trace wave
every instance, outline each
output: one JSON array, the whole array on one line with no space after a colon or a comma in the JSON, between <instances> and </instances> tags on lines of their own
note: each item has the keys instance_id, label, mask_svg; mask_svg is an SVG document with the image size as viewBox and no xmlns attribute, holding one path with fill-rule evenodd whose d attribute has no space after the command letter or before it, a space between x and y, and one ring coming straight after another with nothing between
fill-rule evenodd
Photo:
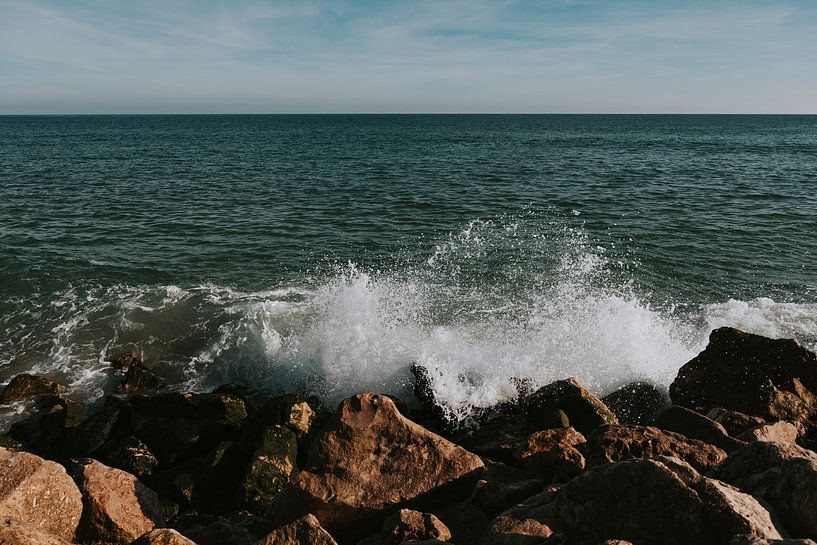
<instances>
[{"instance_id":1,"label":"wave","mask_svg":"<svg viewBox=\"0 0 817 545\"><path fill-rule=\"evenodd\" d=\"M632 263L607 259L604 248L593 244L580 228L520 218L505 218L497 221L475 221L438 243L421 266L400 265L388 270L368 270L351 263L335 267L321 278L292 282L275 289L251 291L216 285L125 285L76 287L51 295L46 302L23 298L11 302L14 310L1 318L4 333L0 370L5 379L20 371L47 374L70 385L72 396L91 401L112 390L115 379L105 358L116 352L139 350L174 389L206 390L229 381L272 392L299 391L320 397L330 405L355 392L372 389L411 399L412 379L409 368L414 362L428 368L432 389L451 419L464 420L476 409L514 399L516 379L527 379L533 387L573 375L599 395L637 379L667 387L681 365L701 351L712 328L727 325L774 337L793 337L817 348L817 305L776 302L767 298L695 306L679 304L655 307L634 287Z\"/></svg>"}]
</instances>

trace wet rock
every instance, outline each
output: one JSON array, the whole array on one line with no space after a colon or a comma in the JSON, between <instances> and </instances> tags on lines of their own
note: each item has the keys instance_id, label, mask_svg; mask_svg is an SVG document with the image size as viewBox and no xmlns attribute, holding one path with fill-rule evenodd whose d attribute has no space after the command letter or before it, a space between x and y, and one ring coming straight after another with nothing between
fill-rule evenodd
<instances>
[{"instance_id":1,"label":"wet rock","mask_svg":"<svg viewBox=\"0 0 817 545\"><path fill-rule=\"evenodd\" d=\"M170 392L151 396L134 396L130 401L133 413L133 423L136 436L145 442L161 463L169 466L183 459L202 455L212 450L222 441L234 441L240 439L240 430L247 416L245 403L239 398L223 394L203 394Z\"/></svg>"},{"instance_id":2,"label":"wet rock","mask_svg":"<svg viewBox=\"0 0 817 545\"><path fill-rule=\"evenodd\" d=\"M110 359L111 366L115 369L121 371L126 371L135 366L143 366L143 359L141 353L133 352L126 353L114 358Z\"/></svg>"},{"instance_id":3,"label":"wet rock","mask_svg":"<svg viewBox=\"0 0 817 545\"><path fill-rule=\"evenodd\" d=\"M476 507L466 502L458 502L446 506L435 511L435 515L443 522L450 531L452 535L450 541L456 544L471 544L476 543L484 532L489 520L485 513L480 510Z\"/></svg>"},{"instance_id":4,"label":"wet rock","mask_svg":"<svg viewBox=\"0 0 817 545\"><path fill-rule=\"evenodd\" d=\"M739 331L733 328L722 328L712 331L707 348L680 369L670 388L670 395L674 404L692 408L702 407L709 408L721 407L773 420L788 420L802 425L815 411L813 392L817 391L817 355L790 339L772 339Z\"/></svg>"},{"instance_id":5,"label":"wet rock","mask_svg":"<svg viewBox=\"0 0 817 545\"><path fill-rule=\"evenodd\" d=\"M86 459L82 461L76 471L75 478L82 493L84 507L81 520L76 535L82 542L98 544L128 544L161 523L160 507L158 496L151 490L145 486L134 476L123 471L109 467L95 460Z\"/></svg>"},{"instance_id":6,"label":"wet rock","mask_svg":"<svg viewBox=\"0 0 817 545\"><path fill-rule=\"evenodd\" d=\"M307 464L290 485L277 505L276 517L283 520L292 519L305 513L314 513L325 528L342 539L359 539L377 532L388 512L412 502L419 508L429 508L462 498L470 492L484 464L477 456L425 429L401 415L388 397L370 393L357 395L343 401L332 418L313 443Z\"/></svg>"},{"instance_id":7,"label":"wet rock","mask_svg":"<svg viewBox=\"0 0 817 545\"><path fill-rule=\"evenodd\" d=\"M547 482L566 482L581 473L585 466L585 458L577 448L586 443L584 436L572 428L558 428L540 431L529 436L514 452L514 460L518 466L536 474Z\"/></svg>"},{"instance_id":8,"label":"wet rock","mask_svg":"<svg viewBox=\"0 0 817 545\"><path fill-rule=\"evenodd\" d=\"M744 441L752 443L757 442L769 442L796 443L798 436L798 429L790 423L782 421L766 424L743 432L738 438Z\"/></svg>"},{"instance_id":9,"label":"wet rock","mask_svg":"<svg viewBox=\"0 0 817 545\"><path fill-rule=\"evenodd\" d=\"M114 439L109 441L99 449L98 456L99 460L109 466L125 471L143 479L155 473L158 466L158 460L150 451L146 444L134 436L127 436L120 439Z\"/></svg>"},{"instance_id":10,"label":"wet rock","mask_svg":"<svg viewBox=\"0 0 817 545\"><path fill-rule=\"evenodd\" d=\"M126 433L129 429L129 423L130 417L129 408L121 405L107 406L80 422L65 439L64 450L66 458L79 458L90 457L110 439L116 429Z\"/></svg>"},{"instance_id":11,"label":"wet rock","mask_svg":"<svg viewBox=\"0 0 817 545\"><path fill-rule=\"evenodd\" d=\"M118 393L130 395L147 392L159 389L164 385L164 381L142 364L130 366L127 370L116 390Z\"/></svg>"},{"instance_id":12,"label":"wet rock","mask_svg":"<svg viewBox=\"0 0 817 545\"><path fill-rule=\"evenodd\" d=\"M740 434L752 428L766 424L765 419L755 416L748 415L737 411L732 411L721 408L714 408L709 411L706 416L722 425L730 436L737 438Z\"/></svg>"},{"instance_id":13,"label":"wet rock","mask_svg":"<svg viewBox=\"0 0 817 545\"><path fill-rule=\"evenodd\" d=\"M67 540L72 540L82 513L82 497L78 488L62 466L29 453L11 451L0 447L0 521L12 520L35 531L46 532Z\"/></svg>"},{"instance_id":14,"label":"wet rock","mask_svg":"<svg viewBox=\"0 0 817 545\"><path fill-rule=\"evenodd\" d=\"M359 545L399 545L403 543L432 539L442 542L448 541L451 537L451 532L434 514L424 513L408 509L401 509L385 520L381 533L361 541Z\"/></svg>"},{"instance_id":15,"label":"wet rock","mask_svg":"<svg viewBox=\"0 0 817 545\"><path fill-rule=\"evenodd\" d=\"M619 423L640 425L647 424L653 420L665 406L667 402L666 395L653 385L643 382L635 382L624 386L600 399L607 406L616 417Z\"/></svg>"},{"instance_id":16,"label":"wet rock","mask_svg":"<svg viewBox=\"0 0 817 545\"><path fill-rule=\"evenodd\" d=\"M483 536L479 539L479 545L540 545L555 533L549 522L552 501L557 491L557 487L552 487L537 495L529 498L520 504L509 509L491 521Z\"/></svg>"},{"instance_id":17,"label":"wet rock","mask_svg":"<svg viewBox=\"0 0 817 545\"><path fill-rule=\"evenodd\" d=\"M267 511L272 505L286 485L290 482L297 472L296 458L298 454L297 436L291 428L281 425L275 425L267 428L263 431L256 445L243 478L239 487L240 503L248 509L254 512L261 513Z\"/></svg>"},{"instance_id":18,"label":"wet rock","mask_svg":"<svg viewBox=\"0 0 817 545\"><path fill-rule=\"evenodd\" d=\"M817 545L815 541L808 539L768 539L745 535L738 535L733 537L729 544L730 545Z\"/></svg>"},{"instance_id":19,"label":"wet rock","mask_svg":"<svg viewBox=\"0 0 817 545\"><path fill-rule=\"evenodd\" d=\"M693 543L704 545L719 545L726 542L735 534L747 534L769 538L780 538L780 533L773 523L770 514L754 498L722 482L701 476L691 466L676 458L634 460L601 466L588 471L560 488L549 507L539 516L566 537L571 545L595 545L611 536L645 545L686 545Z\"/></svg>"},{"instance_id":20,"label":"wet rock","mask_svg":"<svg viewBox=\"0 0 817 545\"><path fill-rule=\"evenodd\" d=\"M469 451L494 461L509 464L515 464L514 452L526 439L530 434L537 430L527 420L519 415L499 415L483 423L477 430L463 430L453 435L452 441L460 445Z\"/></svg>"},{"instance_id":21,"label":"wet rock","mask_svg":"<svg viewBox=\"0 0 817 545\"><path fill-rule=\"evenodd\" d=\"M793 537L817 539L817 511L814 507L817 503L817 454L790 443L777 443L760 442L750 444L733 453L715 470L715 476L748 492L772 506L780 518L785 527Z\"/></svg>"},{"instance_id":22,"label":"wet rock","mask_svg":"<svg viewBox=\"0 0 817 545\"><path fill-rule=\"evenodd\" d=\"M67 435L77 428L86 417L84 406L69 399L58 396L39 396L33 403L28 417L21 421L14 423L9 430L8 435L22 443L27 450L50 459L64 459L64 443Z\"/></svg>"},{"instance_id":23,"label":"wet rock","mask_svg":"<svg viewBox=\"0 0 817 545\"><path fill-rule=\"evenodd\" d=\"M196 545L196 544L175 530L167 528L158 528L148 532L132 543L131 545Z\"/></svg>"},{"instance_id":24,"label":"wet rock","mask_svg":"<svg viewBox=\"0 0 817 545\"><path fill-rule=\"evenodd\" d=\"M69 541L45 531L10 520L0 521L0 545L73 545Z\"/></svg>"},{"instance_id":25,"label":"wet rock","mask_svg":"<svg viewBox=\"0 0 817 545\"><path fill-rule=\"evenodd\" d=\"M5 388L0 393L0 404L8 404L31 399L38 396L47 395L57 395L65 393L65 387L57 383L46 378L28 374L19 374L13 378Z\"/></svg>"},{"instance_id":26,"label":"wet rock","mask_svg":"<svg viewBox=\"0 0 817 545\"><path fill-rule=\"evenodd\" d=\"M478 508L487 515L494 516L528 498L541 492L544 486L544 482L532 473L499 463L487 461L486 466L467 501Z\"/></svg>"},{"instance_id":27,"label":"wet rock","mask_svg":"<svg viewBox=\"0 0 817 545\"><path fill-rule=\"evenodd\" d=\"M661 413L655 420L652 425L666 431L676 432L692 439L696 439L716 446L725 451L730 452L744 445L744 442L731 437L721 424L692 410L677 406L673 406Z\"/></svg>"},{"instance_id":28,"label":"wet rock","mask_svg":"<svg viewBox=\"0 0 817 545\"><path fill-rule=\"evenodd\" d=\"M278 528L269 534L263 540L258 541L256 545L337 545L331 535L325 530L321 526L318 520L315 516L308 514L287 525Z\"/></svg>"},{"instance_id":29,"label":"wet rock","mask_svg":"<svg viewBox=\"0 0 817 545\"><path fill-rule=\"evenodd\" d=\"M0 434L0 448L3 448L11 450L24 450L24 445L19 441L9 436L4 434Z\"/></svg>"},{"instance_id":30,"label":"wet rock","mask_svg":"<svg viewBox=\"0 0 817 545\"><path fill-rule=\"evenodd\" d=\"M201 463L192 463L189 470L178 473L174 479L174 488L180 498L184 500L186 504L200 512L216 514L225 514L237 508L236 501L237 488L247 463L247 457L237 442L227 442L220 443Z\"/></svg>"},{"instance_id":31,"label":"wet rock","mask_svg":"<svg viewBox=\"0 0 817 545\"><path fill-rule=\"evenodd\" d=\"M587 464L591 466L631 459L654 458L662 456L676 456L700 471L706 471L718 464L726 458L726 453L717 447L673 432L663 431L650 426L614 425L601 426L589 436L586 448Z\"/></svg>"},{"instance_id":32,"label":"wet rock","mask_svg":"<svg viewBox=\"0 0 817 545\"><path fill-rule=\"evenodd\" d=\"M186 537L192 540L198 545L253 545L275 530L275 526L268 520L262 517L238 513L227 517L217 517L213 520L183 528L179 526L179 531Z\"/></svg>"},{"instance_id":33,"label":"wet rock","mask_svg":"<svg viewBox=\"0 0 817 545\"><path fill-rule=\"evenodd\" d=\"M614 414L597 398L587 390L574 378L552 383L539 389L523 401L523 406L529 420L541 429L571 426L583 434L588 434L597 427L603 424L616 424L617 420Z\"/></svg>"}]
</instances>

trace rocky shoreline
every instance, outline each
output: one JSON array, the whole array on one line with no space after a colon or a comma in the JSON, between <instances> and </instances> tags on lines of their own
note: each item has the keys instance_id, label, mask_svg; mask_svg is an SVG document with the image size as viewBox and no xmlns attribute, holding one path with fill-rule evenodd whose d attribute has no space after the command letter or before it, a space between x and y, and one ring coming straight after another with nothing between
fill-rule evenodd
<instances>
[{"instance_id":1,"label":"rocky shoreline","mask_svg":"<svg viewBox=\"0 0 817 545\"><path fill-rule=\"evenodd\" d=\"M670 545L815 544L817 533L817 356L792 340L774 340L724 327L712 332L708 348L680 369L666 396L649 384L635 383L599 399L570 378L535 389L519 380L519 402L484 411L477 430L455 430L443 418L429 387L427 370L414 366L417 410L386 394L362 393L344 400L333 412L295 394L268 398L237 385L225 385L210 393L170 393L137 355L125 355L111 362L122 375L122 385L94 411L65 397L65 387L41 377L18 374L0 394L0 404L25 403L26 416L0 437L0 545L136 544L143 545L236 545L452 543L458 545Z\"/></svg>"}]
</instances>

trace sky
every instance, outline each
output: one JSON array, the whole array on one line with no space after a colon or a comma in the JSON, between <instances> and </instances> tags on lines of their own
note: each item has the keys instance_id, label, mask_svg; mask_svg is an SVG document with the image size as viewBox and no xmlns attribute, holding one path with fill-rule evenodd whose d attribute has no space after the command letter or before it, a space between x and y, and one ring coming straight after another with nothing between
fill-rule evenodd
<instances>
[{"instance_id":1,"label":"sky","mask_svg":"<svg viewBox=\"0 0 817 545\"><path fill-rule=\"evenodd\" d=\"M817 0L764 1L560 0L384 1L172 0L0 0L0 114L123 113L376 113L381 112L618 113L817 113Z\"/></svg>"}]
</instances>

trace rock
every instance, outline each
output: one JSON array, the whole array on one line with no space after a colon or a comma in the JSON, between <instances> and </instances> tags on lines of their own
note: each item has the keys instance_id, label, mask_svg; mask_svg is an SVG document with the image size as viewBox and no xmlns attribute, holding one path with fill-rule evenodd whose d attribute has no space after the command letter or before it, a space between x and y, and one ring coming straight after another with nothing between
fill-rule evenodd
<instances>
[{"instance_id":1,"label":"rock","mask_svg":"<svg viewBox=\"0 0 817 545\"><path fill-rule=\"evenodd\" d=\"M0 545L72 545L69 541L48 532L10 520L0 521Z\"/></svg>"},{"instance_id":2,"label":"rock","mask_svg":"<svg viewBox=\"0 0 817 545\"><path fill-rule=\"evenodd\" d=\"M541 429L571 426L583 434L588 434L597 427L603 424L614 424L618 422L615 416L598 398L582 387L574 377L569 379L555 382L541 388L523 400L523 406L529 420Z\"/></svg>"},{"instance_id":3,"label":"rock","mask_svg":"<svg viewBox=\"0 0 817 545\"><path fill-rule=\"evenodd\" d=\"M130 543L161 523L159 499L155 492L146 487L134 476L123 471L109 467L95 460L86 459L79 462L75 478L82 493L84 508L76 536L83 542L105 544Z\"/></svg>"},{"instance_id":4,"label":"rock","mask_svg":"<svg viewBox=\"0 0 817 545\"><path fill-rule=\"evenodd\" d=\"M272 399L265 403L259 410L257 416L264 421L264 427L276 424L286 426L299 436L306 435L310 430L316 414L307 401L299 396L292 394L286 394Z\"/></svg>"},{"instance_id":5,"label":"rock","mask_svg":"<svg viewBox=\"0 0 817 545\"><path fill-rule=\"evenodd\" d=\"M318 520L315 516L308 514L287 525L281 527L273 531L263 539L258 541L256 545L337 545L335 541L329 533L322 528Z\"/></svg>"},{"instance_id":6,"label":"rock","mask_svg":"<svg viewBox=\"0 0 817 545\"><path fill-rule=\"evenodd\" d=\"M555 534L548 522L550 515L551 504L558 488L552 487L539 494L529 498L520 504L509 509L491 521L485 533L479 540L479 545L539 545Z\"/></svg>"},{"instance_id":7,"label":"rock","mask_svg":"<svg viewBox=\"0 0 817 545\"><path fill-rule=\"evenodd\" d=\"M268 520L261 517L239 513L225 517L217 517L211 521L186 528L178 529L181 533L199 545L253 545L275 530L275 526Z\"/></svg>"},{"instance_id":8,"label":"rock","mask_svg":"<svg viewBox=\"0 0 817 545\"><path fill-rule=\"evenodd\" d=\"M401 509L385 520L381 533L361 541L359 545L399 545L403 543L432 539L442 542L448 541L451 537L451 532L434 514L424 513L408 509Z\"/></svg>"},{"instance_id":9,"label":"rock","mask_svg":"<svg viewBox=\"0 0 817 545\"><path fill-rule=\"evenodd\" d=\"M660 414L651 425L661 429L681 434L691 439L696 439L716 446L725 451L730 452L744 445L744 442L731 437L721 424L692 410L677 406L673 406Z\"/></svg>"},{"instance_id":10,"label":"rock","mask_svg":"<svg viewBox=\"0 0 817 545\"><path fill-rule=\"evenodd\" d=\"M58 395L66 392L65 387L57 383L46 378L28 374L19 374L13 378L5 388L0 393L0 404L8 404L31 399L38 396L47 395Z\"/></svg>"},{"instance_id":11,"label":"rock","mask_svg":"<svg viewBox=\"0 0 817 545\"><path fill-rule=\"evenodd\" d=\"M64 448L66 458L79 458L90 457L108 441L116 429L124 433L130 432L130 415L129 408L122 405L112 405L104 408L95 414L89 416L79 423L65 439Z\"/></svg>"},{"instance_id":12,"label":"rock","mask_svg":"<svg viewBox=\"0 0 817 545\"><path fill-rule=\"evenodd\" d=\"M99 460L109 466L125 471L143 479L155 473L158 466L158 460L144 443L134 436L127 436L120 439L114 439L109 441L99 449L98 456Z\"/></svg>"},{"instance_id":13,"label":"rock","mask_svg":"<svg viewBox=\"0 0 817 545\"><path fill-rule=\"evenodd\" d=\"M585 458L577 448L586 443L585 437L571 427L569 428L558 428L540 431L531 435L514 451L514 460L518 466L538 475L547 482L566 482L581 473L585 466Z\"/></svg>"},{"instance_id":14,"label":"rock","mask_svg":"<svg viewBox=\"0 0 817 545\"><path fill-rule=\"evenodd\" d=\"M247 464L247 457L237 442L226 441L220 444L201 462L191 464L188 470L179 472L174 479L174 488L180 498L184 500L187 505L200 512L216 514L223 514L233 511L237 503L238 484Z\"/></svg>"},{"instance_id":15,"label":"rock","mask_svg":"<svg viewBox=\"0 0 817 545\"><path fill-rule=\"evenodd\" d=\"M793 537L817 539L817 454L790 443L777 443L759 442L750 444L732 453L715 471L715 476L744 490L772 506L780 518L785 527Z\"/></svg>"},{"instance_id":16,"label":"rock","mask_svg":"<svg viewBox=\"0 0 817 545\"><path fill-rule=\"evenodd\" d=\"M58 396L44 395L36 399L28 417L21 421L14 423L9 430L8 435L22 443L27 450L50 459L64 459L64 444L66 437L85 419L86 415L84 406L69 399Z\"/></svg>"},{"instance_id":17,"label":"rock","mask_svg":"<svg viewBox=\"0 0 817 545\"><path fill-rule=\"evenodd\" d=\"M742 433L752 428L766 424L765 420L759 417L749 415L736 411L731 411L721 408L714 408L709 411L706 416L722 425L730 436L737 437Z\"/></svg>"},{"instance_id":18,"label":"rock","mask_svg":"<svg viewBox=\"0 0 817 545\"><path fill-rule=\"evenodd\" d=\"M600 399L607 406L616 417L619 423L640 425L647 424L653 420L667 403L666 395L652 385L644 382L635 382L624 386Z\"/></svg>"},{"instance_id":19,"label":"rock","mask_svg":"<svg viewBox=\"0 0 817 545\"><path fill-rule=\"evenodd\" d=\"M796 443L798 436L798 429L790 423L783 421L767 424L743 432L738 438L744 441L752 443L755 442L767 442Z\"/></svg>"},{"instance_id":20,"label":"rock","mask_svg":"<svg viewBox=\"0 0 817 545\"><path fill-rule=\"evenodd\" d=\"M479 457L428 431L401 415L388 397L369 393L354 396L343 401L334 415L312 444L307 464L293 481L277 505L276 515L280 520L292 519L307 513L314 513L325 528L342 539L359 539L376 532L389 512L410 502L419 508L430 508L467 496L484 465Z\"/></svg>"},{"instance_id":21,"label":"rock","mask_svg":"<svg viewBox=\"0 0 817 545\"><path fill-rule=\"evenodd\" d=\"M587 463L591 466L631 459L654 458L661 456L676 456L700 471L706 471L718 464L726 458L726 453L717 447L673 432L663 431L650 426L616 425L606 425L600 427L589 436L586 448Z\"/></svg>"},{"instance_id":22,"label":"rock","mask_svg":"<svg viewBox=\"0 0 817 545\"><path fill-rule=\"evenodd\" d=\"M514 464L514 452L536 428L521 415L498 415L483 423L477 430L464 430L454 434L452 440L469 451L494 461L506 464Z\"/></svg>"},{"instance_id":23,"label":"rock","mask_svg":"<svg viewBox=\"0 0 817 545\"><path fill-rule=\"evenodd\" d=\"M141 364L130 366L127 370L116 390L118 393L130 395L156 390L160 388L164 385L164 381L145 366Z\"/></svg>"},{"instance_id":24,"label":"rock","mask_svg":"<svg viewBox=\"0 0 817 545\"><path fill-rule=\"evenodd\" d=\"M297 473L296 459L298 454L297 445L297 436L290 428L282 425L273 425L264 430L252 455L244 476L239 487L240 503L252 511L260 513L267 511L284 488Z\"/></svg>"},{"instance_id":25,"label":"rock","mask_svg":"<svg viewBox=\"0 0 817 545\"><path fill-rule=\"evenodd\" d=\"M634 545L630 542L625 540L613 539L608 539L604 541L599 545Z\"/></svg>"},{"instance_id":26,"label":"rock","mask_svg":"<svg viewBox=\"0 0 817 545\"><path fill-rule=\"evenodd\" d=\"M809 539L768 539L747 535L738 535L733 537L729 544L730 545L817 545L817 543Z\"/></svg>"},{"instance_id":27,"label":"rock","mask_svg":"<svg viewBox=\"0 0 817 545\"><path fill-rule=\"evenodd\" d=\"M126 371L135 366L143 366L143 359L141 353L126 353L110 360L111 366L115 369L121 371Z\"/></svg>"},{"instance_id":28,"label":"rock","mask_svg":"<svg viewBox=\"0 0 817 545\"><path fill-rule=\"evenodd\" d=\"M135 396L131 398L135 435L147 444L151 452L155 454L160 463L170 466L183 459L205 454L213 450L221 442L239 440L240 430L247 417L245 403L239 398L224 394L202 394L169 392L150 396Z\"/></svg>"},{"instance_id":29,"label":"rock","mask_svg":"<svg viewBox=\"0 0 817 545\"><path fill-rule=\"evenodd\" d=\"M486 466L467 501L478 508L487 515L494 516L528 498L541 492L544 486L544 482L532 473L499 463L487 461Z\"/></svg>"},{"instance_id":30,"label":"rock","mask_svg":"<svg viewBox=\"0 0 817 545\"><path fill-rule=\"evenodd\" d=\"M27 452L18 452L0 448L0 520L10 519L30 528L50 533L68 540L73 539L82 511L82 500L80 492L63 467L54 462L48 461Z\"/></svg>"},{"instance_id":31,"label":"rock","mask_svg":"<svg viewBox=\"0 0 817 545\"><path fill-rule=\"evenodd\" d=\"M710 408L720 407L773 420L789 420L799 424L805 422L815 411L813 392L817 392L817 355L790 339L772 339L739 331L733 328L722 328L712 331L707 348L680 369L670 388L672 403L691 408L703 407Z\"/></svg>"},{"instance_id":32,"label":"rock","mask_svg":"<svg viewBox=\"0 0 817 545\"><path fill-rule=\"evenodd\" d=\"M484 513L476 507L466 502L457 502L436 510L435 513L439 519L443 522L450 531L452 535L450 541L457 544L472 544L477 542L479 538L484 532L489 520L485 513Z\"/></svg>"},{"instance_id":33,"label":"rock","mask_svg":"<svg viewBox=\"0 0 817 545\"><path fill-rule=\"evenodd\" d=\"M158 528L148 532L132 543L131 545L197 545L175 530L166 528Z\"/></svg>"},{"instance_id":34,"label":"rock","mask_svg":"<svg viewBox=\"0 0 817 545\"><path fill-rule=\"evenodd\" d=\"M770 514L753 498L719 481L701 476L689 465L677 458L662 457L657 459L639 459L601 466L588 471L560 488L547 508L538 518L565 535L571 545L595 545L611 536L643 545L720 545L736 534L744 533L769 538L780 538L780 533L773 523Z\"/></svg>"},{"instance_id":35,"label":"rock","mask_svg":"<svg viewBox=\"0 0 817 545\"><path fill-rule=\"evenodd\" d=\"M19 441L9 436L4 434L0 434L0 448L18 451L20 450L24 450L24 445Z\"/></svg>"}]
</instances>

